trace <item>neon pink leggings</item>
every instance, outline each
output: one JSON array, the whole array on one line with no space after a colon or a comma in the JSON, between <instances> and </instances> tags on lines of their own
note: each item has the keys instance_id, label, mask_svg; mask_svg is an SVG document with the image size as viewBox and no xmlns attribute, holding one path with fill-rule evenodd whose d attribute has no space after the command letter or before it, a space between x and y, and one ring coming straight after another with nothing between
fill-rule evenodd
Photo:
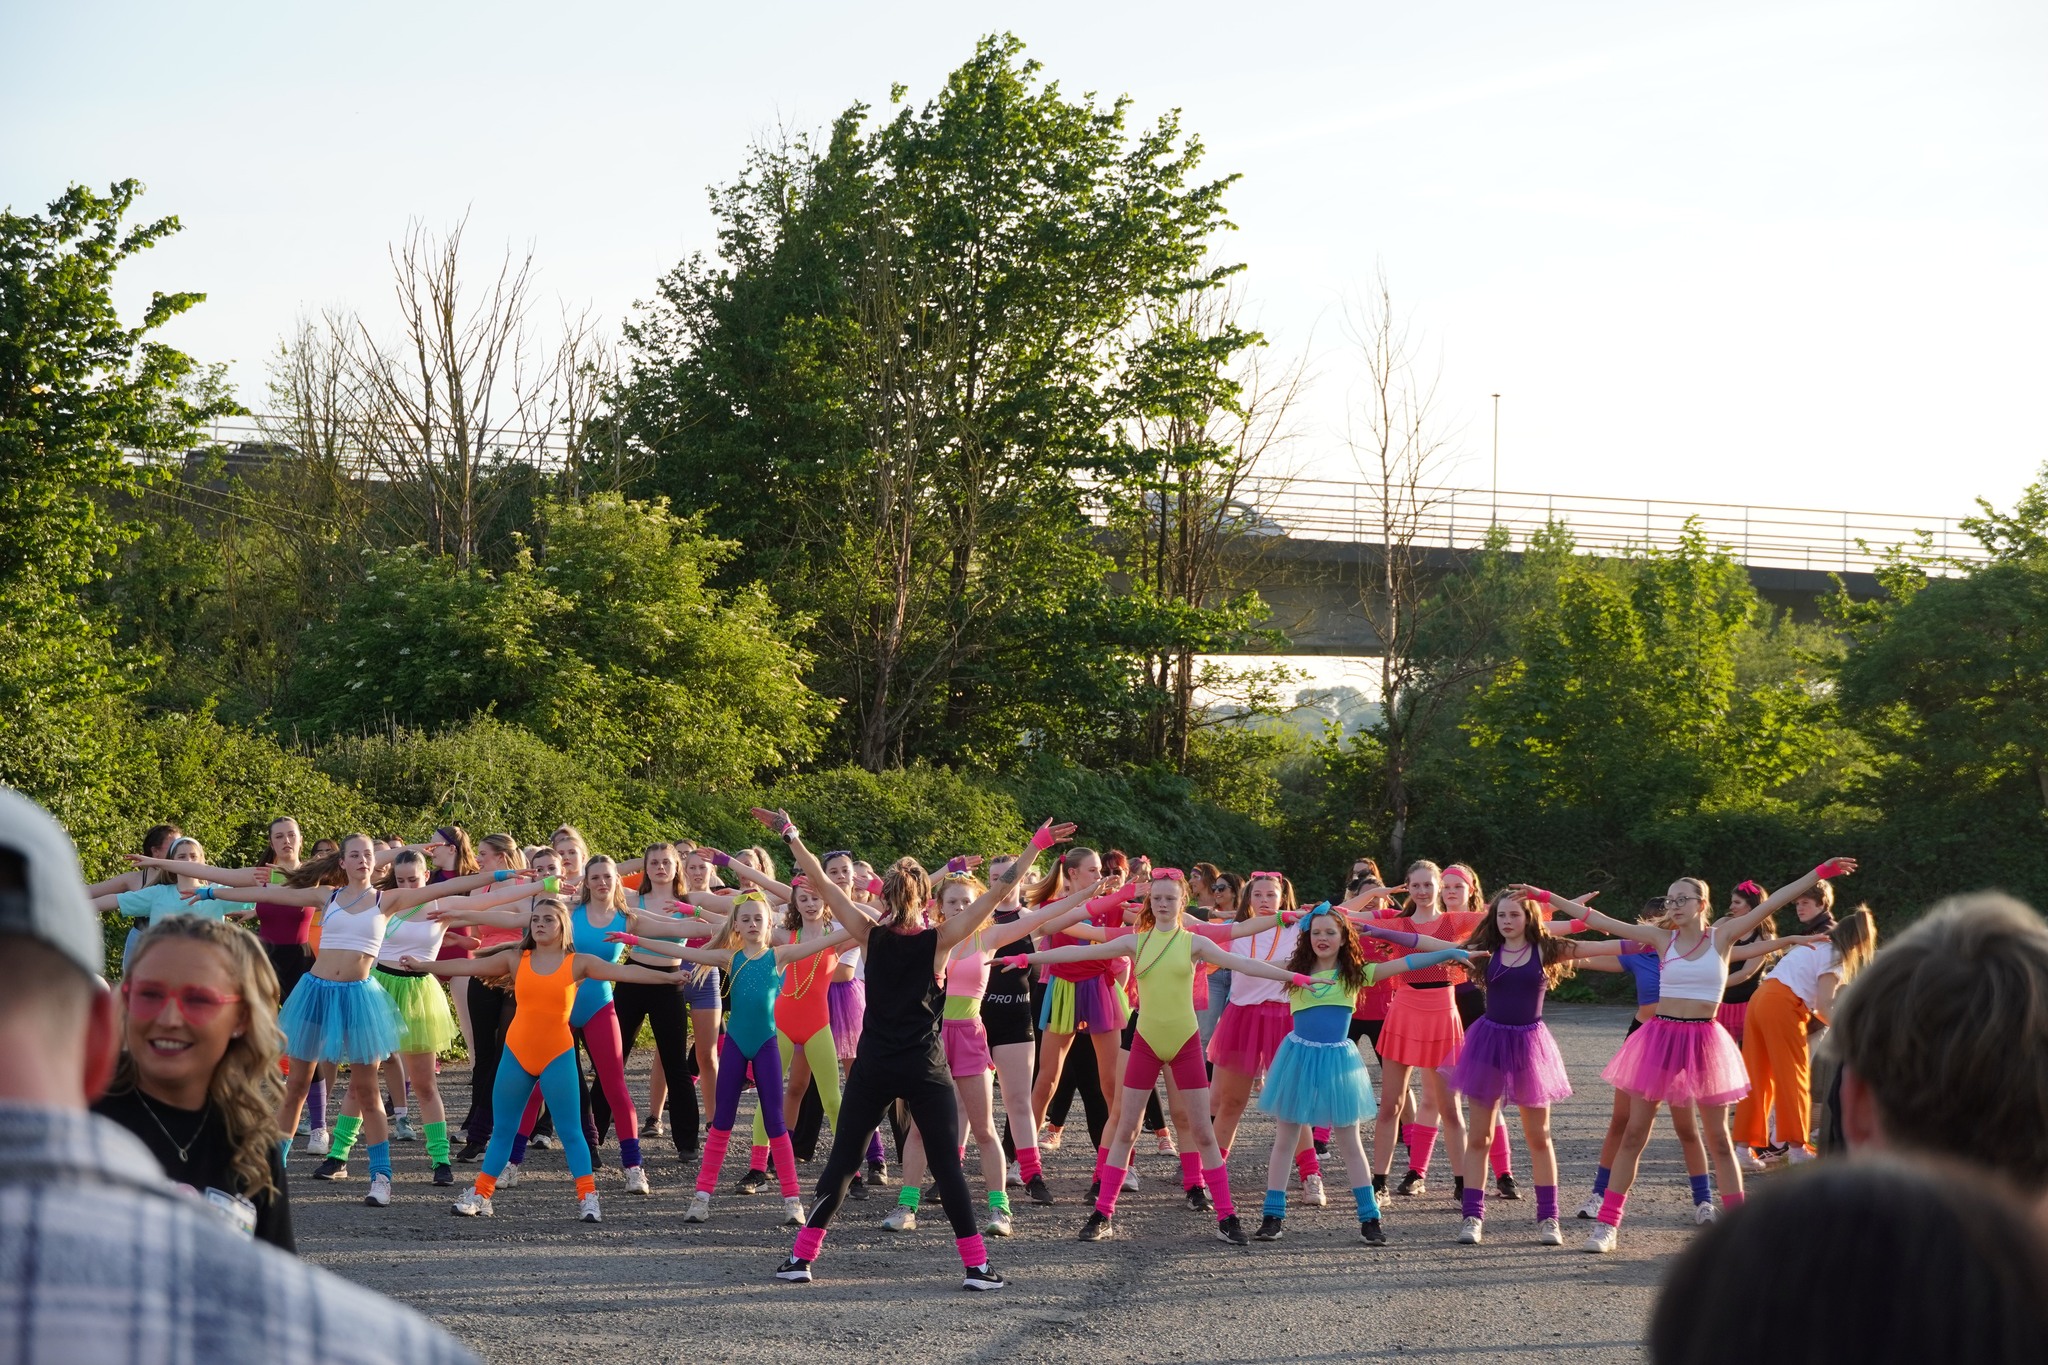
<instances>
[{"instance_id":1,"label":"neon pink leggings","mask_svg":"<svg viewBox=\"0 0 2048 1365\"><path fill-rule=\"evenodd\" d=\"M632 1141L638 1144L638 1113L628 1091L623 1068L623 1051L617 1018L612 1004L608 1001L580 1028L575 1030L591 1060L597 1080L611 1109L621 1142ZM531 1137L542 1102L541 1091L536 1088L528 1102L519 1126L519 1135ZM577 1116L556 1114L557 1125L577 1123Z\"/></svg>"}]
</instances>

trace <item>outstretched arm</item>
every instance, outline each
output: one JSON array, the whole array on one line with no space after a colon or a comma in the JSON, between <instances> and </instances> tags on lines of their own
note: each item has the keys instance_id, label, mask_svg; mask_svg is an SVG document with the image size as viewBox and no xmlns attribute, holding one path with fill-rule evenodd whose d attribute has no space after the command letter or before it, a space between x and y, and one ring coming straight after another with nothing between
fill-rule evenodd
<instances>
[{"instance_id":1,"label":"outstretched arm","mask_svg":"<svg viewBox=\"0 0 2048 1365\"><path fill-rule=\"evenodd\" d=\"M1828 934L1813 934L1788 936L1739 945L1729 952L1729 959L1733 962L1746 962L1796 947L1828 942ZM1745 967L1745 973L1757 970Z\"/></svg>"},{"instance_id":2,"label":"outstretched arm","mask_svg":"<svg viewBox=\"0 0 2048 1365\"><path fill-rule=\"evenodd\" d=\"M538 880L538 874L527 871L500 870L493 872L481 872L419 887L398 887L383 892L379 906L387 913L396 913L445 896L462 896L498 883L521 882L531 892L533 882Z\"/></svg>"},{"instance_id":3,"label":"outstretched arm","mask_svg":"<svg viewBox=\"0 0 2048 1365\"><path fill-rule=\"evenodd\" d=\"M1066 927L1064 921L1085 914L1088 902L1105 883L1103 878L1094 883L1053 901L1006 924L996 924L986 931L983 941L991 947L1004 946L1041 930L1056 932Z\"/></svg>"},{"instance_id":4,"label":"outstretched arm","mask_svg":"<svg viewBox=\"0 0 2048 1365\"><path fill-rule=\"evenodd\" d=\"M516 957L497 953L466 959L425 960L409 955L400 956L399 964L402 969L411 972L422 972L442 978L473 977L493 977L510 975L516 965Z\"/></svg>"},{"instance_id":5,"label":"outstretched arm","mask_svg":"<svg viewBox=\"0 0 2048 1365\"><path fill-rule=\"evenodd\" d=\"M861 945L866 944L873 922L859 910L845 892L827 878L817 857L802 841L800 833L785 811L751 808L754 816L783 839L797 865L807 879L807 885L822 896L828 909L843 928Z\"/></svg>"},{"instance_id":6,"label":"outstretched arm","mask_svg":"<svg viewBox=\"0 0 2048 1365\"><path fill-rule=\"evenodd\" d=\"M220 887L205 886L180 893L186 901L229 901L246 904L261 901L274 904L310 907L323 905L335 888L320 886L302 888L280 887Z\"/></svg>"},{"instance_id":7,"label":"outstretched arm","mask_svg":"<svg viewBox=\"0 0 2048 1365\"><path fill-rule=\"evenodd\" d=\"M1410 931L1387 928L1369 922L1357 926L1361 934L1407 949L1428 952L1441 951L1460 947L1450 942Z\"/></svg>"},{"instance_id":8,"label":"outstretched arm","mask_svg":"<svg viewBox=\"0 0 2048 1365\"><path fill-rule=\"evenodd\" d=\"M1667 945L1672 935L1670 931L1657 927L1620 920L1593 909L1589 904L1594 892L1575 899L1559 897L1543 889L1523 884L1516 884L1508 888L1510 892L1546 907L1561 904L1576 906L1580 911L1579 922L1582 928L1590 928L1612 936L1649 944L1661 950Z\"/></svg>"},{"instance_id":9,"label":"outstretched arm","mask_svg":"<svg viewBox=\"0 0 2048 1365\"><path fill-rule=\"evenodd\" d=\"M1038 854L1071 837L1077 827L1071 823L1056 824L1048 818L1031 836L1024 849L975 901L940 927L936 951L942 956L982 928L996 908L1027 875Z\"/></svg>"},{"instance_id":10,"label":"outstretched arm","mask_svg":"<svg viewBox=\"0 0 2048 1365\"><path fill-rule=\"evenodd\" d=\"M679 979L674 971L622 963L614 963L593 955L577 954L573 958L575 975L579 980L590 979L660 985L675 985Z\"/></svg>"},{"instance_id":11,"label":"outstretched arm","mask_svg":"<svg viewBox=\"0 0 2048 1365\"><path fill-rule=\"evenodd\" d=\"M1856 859L1836 856L1823 863L1804 876L1773 893L1754 909L1738 916L1730 916L1715 926L1717 945L1725 949L1726 945L1743 936L1758 923L1781 907L1790 904L1809 891L1820 881L1853 874L1859 865Z\"/></svg>"},{"instance_id":12,"label":"outstretched arm","mask_svg":"<svg viewBox=\"0 0 2048 1365\"><path fill-rule=\"evenodd\" d=\"M1389 962L1370 962L1366 964L1367 984L1374 985L1397 976L1439 965L1446 962L1469 963L1471 955L1463 948L1450 947L1442 949L1408 955Z\"/></svg>"},{"instance_id":13,"label":"outstretched arm","mask_svg":"<svg viewBox=\"0 0 2048 1365\"><path fill-rule=\"evenodd\" d=\"M730 873L740 880L766 892L775 899L787 902L794 893L789 885L759 871L747 863L709 846L700 845L696 851L722 870Z\"/></svg>"},{"instance_id":14,"label":"outstretched arm","mask_svg":"<svg viewBox=\"0 0 2048 1365\"><path fill-rule=\"evenodd\" d=\"M1137 941L1134 936L1128 936L1104 943L1072 945L1025 954L1008 955L997 959L1002 965L1012 967L1031 965L1051 965L1112 959L1121 956L1130 956Z\"/></svg>"},{"instance_id":15,"label":"outstretched arm","mask_svg":"<svg viewBox=\"0 0 2048 1365\"><path fill-rule=\"evenodd\" d=\"M127 858L136 868L155 868L183 876L226 886L259 886L268 884L272 869L268 866L241 868L227 868L181 860L176 861L133 854Z\"/></svg>"},{"instance_id":16,"label":"outstretched arm","mask_svg":"<svg viewBox=\"0 0 2048 1365\"><path fill-rule=\"evenodd\" d=\"M843 929L813 940L783 943L773 949L778 964L786 964L804 959L829 949L837 949L852 943L852 936Z\"/></svg>"}]
</instances>

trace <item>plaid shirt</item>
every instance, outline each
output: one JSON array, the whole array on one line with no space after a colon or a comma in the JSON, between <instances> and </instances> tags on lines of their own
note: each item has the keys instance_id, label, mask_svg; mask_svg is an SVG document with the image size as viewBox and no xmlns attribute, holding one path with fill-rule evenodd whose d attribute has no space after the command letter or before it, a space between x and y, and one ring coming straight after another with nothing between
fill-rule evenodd
<instances>
[{"instance_id":1,"label":"plaid shirt","mask_svg":"<svg viewBox=\"0 0 2048 1365\"><path fill-rule=\"evenodd\" d=\"M369 1365L373 1362L474 1362L472 1352L412 1310L237 1233L210 1209L174 1189L144 1145L116 1124L85 1112L0 1103L0 1365L46 1362L116 1362L122 1365L232 1365L237 1362Z\"/></svg>"}]
</instances>

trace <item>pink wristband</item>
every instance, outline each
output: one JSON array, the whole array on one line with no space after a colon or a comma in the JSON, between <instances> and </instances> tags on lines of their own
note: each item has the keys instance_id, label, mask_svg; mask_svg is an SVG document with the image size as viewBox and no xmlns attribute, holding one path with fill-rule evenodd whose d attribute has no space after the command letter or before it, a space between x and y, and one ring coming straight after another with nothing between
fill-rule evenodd
<instances>
[{"instance_id":1,"label":"pink wristband","mask_svg":"<svg viewBox=\"0 0 2048 1365\"><path fill-rule=\"evenodd\" d=\"M1553 899L1552 895L1548 890L1537 889L1532 892L1532 897L1538 904L1547 906L1551 904Z\"/></svg>"},{"instance_id":2,"label":"pink wristband","mask_svg":"<svg viewBox=\"0 0 2048 1365\"><path fill-rule=\"evenodd\" d=\"M617 942L630 946L640 946L642 940L636 935L629 933L622 933L611 937L611 941Z\"/></svg>"},{"instance_id":3,"label":"pink wristband","mask_svg":"<svg viewBox=\"0 0 2048 1365\"><path fill-rule=\"evenodd\" d=\"M1051 833L1051 822L1047 821L1032 834L1030 842L1033 849L1039 851L1043 851L1053 845L1055 841Z\"/></svg>"},{"instance_id":4,"label":"pink wristband","mask_svg":"<svg viewBox=\"0 0 2048 1365\"><path fill-rule=\"evenodd\" d=\"M1840 875L1842 870L1838 861L1831 859L1816 867L1813 874L1818 880L1825 880Z\"/></svg>"},{"instance_id":5,"label":"pink wristband","mask_svg":"<svg viewBox=\"0 0 2048 1365\"><path fill-rule=\"evenodd\" d=\"M1306 989L1313 984L1311 977L1305 974L1293 973L1290 980L1293 987Z\"/></svg>"},{"instance_id":6,"label":"pink wristband","mask_svg":"<svg viewBox=\"0 0 2048 1365\"><path fill-rule=\"evenodd\" d=\"M1028 957L1024 955L1008 955L997 959L998 965L1006 969L1020 970L1028 966Z\"/></svg>"},{"instance_id":7,"label":"pink wristband","mask_svg":"<svg viewBox=\"0 0 2048 1365\"><path fill-rule=\"evenodd\" d=\"M1567 933L1575 934L1584 932L1587 926L1586 920L1582 918L1576 918L1567 922Z\"/></svg>"}]
</instances>

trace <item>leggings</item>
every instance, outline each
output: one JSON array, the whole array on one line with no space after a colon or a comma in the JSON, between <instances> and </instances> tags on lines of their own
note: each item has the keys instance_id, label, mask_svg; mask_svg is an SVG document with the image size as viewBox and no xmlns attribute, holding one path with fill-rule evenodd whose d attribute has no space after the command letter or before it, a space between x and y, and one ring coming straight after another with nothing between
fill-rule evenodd
<instances>
[{"instance_id":1,"label":"leggings","mask_svg":"<svg viewBox=\"0 0 2048 1365\"><path fill-rule=\"evenodd\" d=\"M597 1081L616 1112L623 1166L638 1166L638 1116L626 1087L617 1017L612 1004L607 1001L576 1033L590 1057ZM542 1095L537 1091L530 1097L520 1123L520 1133L530 1135L538 1116Z\"/></svg>"},{"instance_id":2,"label":"leggings","mask_svg":"<svg viewBox=\"0 0 2048 1365\"><path fill-rule=\"evenodd\" d=\"M824 1115L836 1131L839 1125L841 1102L836 1045L833 1031L825 1026L813 1034L801 1047L809 1064L814 1082L817 1086ZM765 1092L760 1095L754 1122L754 1145L766 1146L771 1136L766 1128L767 1114L772 1108L780 1115L782 1106L772 1103ZM784 1077L788 1075L797 1046L788 1035L778 1032L779 1053Z\"/></svg>"},{"instance_id":3,"label":"leggings","mask_svg":"<svg viewBox=\"0 0 2048 1365\"><path fill-rule=\"evenodd\" d=\"M757 1116L765 1125L768 1142L777 1159L775 1163L783 1197L791 1200L799 1196L795 1161L783 1116L782 1053L775 1038L766 1042L749 1058L729 1034L721 1037L715 1104L696 1183L698 1194L708 1197L716 1185L737 1116L738 1105L750 1071L757 1094Z\"/></svg>"},{"instance_id":4,"label":"leggings","mask_svg":"<svg viewBox=\"0 0 2048 1365\"><path fill-rule=\"evenodd\" d=\"M314 956L307 943L282 944L265 941L262 945L265 954L278 978L278 998L281 1003L288 998L299 980L311 966Z\"/></svg>"},{"instance_id":5,"label":"leggings","mask_svg":"<svg viewBox=\"0 0 2048 1365\"><path fill-rule=\"evenodd\" d=\"M1078 1097L1083 1106L1085 1118L1092 1145L1100 1148L1107 1138L1108 1106L1101 1093L1099 1071L1093 1045L1077 1034L1077 1042L1067 1053L1059 1080L1048 1106L1046 1123L1064 1127L1073 1100Z\"/></svg>"},{"instance_id":6,"label":"leggings","mask_svg":"<svg viewBox=\"0 0 2048 1365\"><path fill-rule=\"evenodd\" d=\"M862 1056L852 1066L841 1104L841 1123L835 1126L833 1145L816 1187L814 1204L807 1227L821 1238L862 1166L869 1138L895 1100L903 1100L923 1140L930 1173L957 1240L979 1237L973 1203L960 1160L956 1089L942 1059L877 1064Z\"/></svg>"},{"instance_id":7,"label":"leggings","mask_svg":"<svg viewBox=\"0 0 2048 1365\"><path fill-rule=\"evenodd\" d=\"M531 1099L536 1107L543 1096L551 1110L564 1116L576 1113L581 1101L573 1047L557 1055L537 1074L528 1071L509 1052L500 1059L493 1089L493 1105L496 1121L482 1163L482 1173L495 1180L507 1165L520 1122L519 1117ZM593 1167L590 1149L576 1124L563 1121L559 1135L569 1172L578 1179L592 1175Z\"/></svg>"},{"instance_id":8,"label":"leggings","mask_svg":"<svg viewBox=\"0 0 2048 1365\"><path fill-rule=\"evenodd\" d=\"M643 1022L650 1024L657 1052L669 1081L666 1111L670 1120L671 1137L678 1155L697 1151L700 1110L690 1068L694 1058L689 1039L689 1008L679 985L625 982L615 985L613 1007L622 1044L621 1059L630 1058ZM614 1113L608 1089L602 1088L591 1096L592 1117L600 1139L608 1130Z\"/></svg>"}]
</instances>

